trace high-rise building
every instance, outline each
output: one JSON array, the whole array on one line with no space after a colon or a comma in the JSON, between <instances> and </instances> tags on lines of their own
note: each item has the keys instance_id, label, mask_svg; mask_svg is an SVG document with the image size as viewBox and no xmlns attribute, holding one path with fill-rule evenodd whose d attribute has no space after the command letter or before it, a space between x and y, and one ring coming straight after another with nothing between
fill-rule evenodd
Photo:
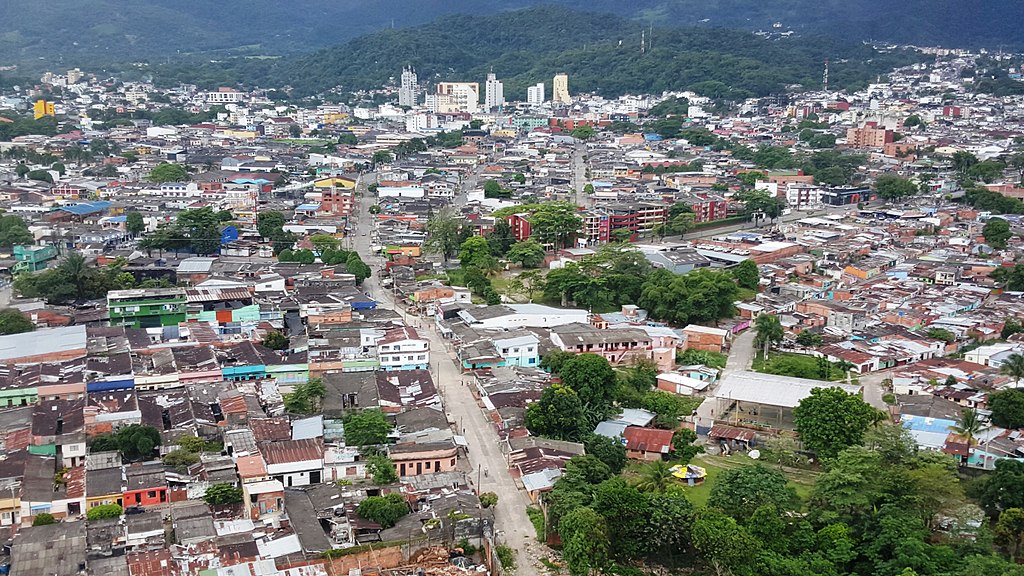
<instances>
[{"instance_id":1,"label":"high-rise building","mask_svg":"<svg viewBox=\"0 0 1024 576\"><path fill-rule=\"evenodd\" d=\"M439 82L437 86L432 111L442 113L464 112L469 113L477 113L479 106L479 82Z\"/></svg>"},{"instance_id":2,"label":"high-rise building","mask_svg":"<svg viewBox=\"0 0 1024 576\"><path fill-rule=\"evenodd\" d=\"M552 98L552 102L557 103L567 104L571 103L571 99L568 87L568 75L561 73L554 76L553 81Z\"/></svg>"},{"instance_id":3,"label":"high-rise building","mask_svg":"<svg viewBox=\"0 0 1024 576\"><path fill-rule=\"evenodd\" d=\"M527 103L530 105L539 105L544 103L545 99L545 86L543 82L538 83L538 84L528 87L527 94Z\"/></svg>"},{"instance_id":4,"label":"high-rise building","mask_svg":"<svg viewBox=\"0 0 1024 576\"><path fill-rule=\"evenodd\" d=\"M413 107L417 105L418 97L418 79L415 71L411 67L403 68L401 79L401 83L399 91L399 105Z\"/></svg>"},{"instance_id":5,"label":"high-rise building","mask_svg":"<svg viewBox=\"0 0 1024 576\"><path fill-rule=\"evenodd\" d=\"M84 73L78 68L75 68L67 71L67 84L72 85L76 84L84 77Z\"/></svg>"},{"instance_id":6,"label":"high-rise building","mask_svg":"<svg viewBox=\"0 0 1024 576\"><path fill-rule=\"evenodd\" d=\"M497 80L495 74L492 72L487 75L487 79L485 85L485 110L488 111L503 106L505 102L503 92L503 85L501 81Z\"/></svg>"}]
</instances>

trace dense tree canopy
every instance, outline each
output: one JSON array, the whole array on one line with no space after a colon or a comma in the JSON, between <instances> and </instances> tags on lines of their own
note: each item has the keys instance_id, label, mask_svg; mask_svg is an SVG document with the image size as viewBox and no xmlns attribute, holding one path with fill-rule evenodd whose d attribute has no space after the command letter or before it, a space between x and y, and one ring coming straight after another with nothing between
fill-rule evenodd
<instances>
[{"instance_id":1,"label":"dense tree canopy","mask_svg":"<svg viewBox=\"0 0 1024 576\"><path fill-rule=\"evenodd\" d=\"M803 399L793 411L797 430L805 446L823 458L835 457L842 449L861 443L865 432L871 424L877 420L877 412L857 395L848 393L841 389L834 388L814 388L809 396Z\"/></svg>"}]
</instances>

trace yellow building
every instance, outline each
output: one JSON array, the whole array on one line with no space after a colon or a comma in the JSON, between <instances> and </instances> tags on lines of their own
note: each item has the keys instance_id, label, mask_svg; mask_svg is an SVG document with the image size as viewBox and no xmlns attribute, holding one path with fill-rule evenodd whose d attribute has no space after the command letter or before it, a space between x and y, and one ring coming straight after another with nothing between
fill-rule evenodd
<instances>
[{"instance_id":1,"label":"yellow building","mask_svg":"<svg viewBox=\"0 0 1024 576\"><path fill-rule=\"evenodd\" d=\"M34 105L34 118L37 120L45 116L55 116L55 104L39 98Z\"/></svg>"},{"instance_id":2,"label":"yellow building","mask_svg":"<svg viewBox=\"0 0 1024 576\"><path fill-rule=\"evenodd\" d=\"M335 177L323 178L315 181L313 186L317 189L332 188L353 189L356 185L356 181L350 178L344 177Z\"/></svg>"},{"instance_id":3,"label":"yellow building","mask_svg":"<svg viewBox=\"0 0 1024 576\"><path fill-rule=\"evenodd\" d=\"M554 76L553 81L553 85L552 102L557 103L562 103L567 104L571 103L571 98L568 87L568 78L567 74L561 73Z\"/></svg>"}]
</instances>

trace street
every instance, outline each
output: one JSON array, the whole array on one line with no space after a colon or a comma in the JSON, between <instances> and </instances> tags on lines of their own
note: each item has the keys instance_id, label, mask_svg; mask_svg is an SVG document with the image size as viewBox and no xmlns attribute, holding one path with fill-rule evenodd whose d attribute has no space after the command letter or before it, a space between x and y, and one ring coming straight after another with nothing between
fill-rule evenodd
<instances>
[{"instance_id":1,"label":"street","mask_svg":"<svg viewBox=\"0 0 1024 576\"><path fill-rule=\"evenodd\" d=\"M703 427L710 427L714 421L715 398L719 384L729 375L733 373L749 370L755 354L754 341L757 333L752 329L747 329L734 338L725 368L721 372L719 380L706 394L707 399L698 407L696 415L697 423Z\"/></svg>"},{"instance_id":2,"label":"street","mask_svg":"<svg viewBox=\"0 0 1024 576\"><path fill-rule=\"evenodd\" d=\"M497 432L473 397L470 389L455 363L446 341L437 334L430 319L417 319L412 321L413 325L419 324L419 333L429 339L433 376L443 399L445 410L451 416L451 420L465 428L465 436L469 446L468 459L473 471L469 479L475 484L480 478L479 492L495 492L499 496L495 514L495 529L499 534L497 540L515 550L520 575L540 572L533 560L538 554L527 553L538 546L533 526L524 510L529 502L524 492L520 491L509 473L505 457L500 448ZM354 246L374 271L374 275L363 282L363 290L384 306L399 310L391 291L381 287L377 273L385 261L379 254L370 254L370 242L374 224L368 210L376 201L365 188L370 182L361 181L356 216L358 235L354 237Z\"/></svg>"}]
</instances>

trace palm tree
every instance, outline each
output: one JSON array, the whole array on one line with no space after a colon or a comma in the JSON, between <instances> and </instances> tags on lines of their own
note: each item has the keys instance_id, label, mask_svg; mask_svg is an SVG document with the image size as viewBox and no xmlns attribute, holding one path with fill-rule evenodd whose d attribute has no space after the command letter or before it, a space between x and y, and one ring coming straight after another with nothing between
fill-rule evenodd
<instances>
[{"instance_id":1,"label":"palm tree","mask_svg":"<svg viewBox=\"0 0 1024 576\"><path fill-rule=\"evenodd\" d=\"M1006 375L1012 377L1015 382L1015 386L1019 386L1020 381L1024 376L1024 355L1015 353L1005 358L999 368L1000 374Z\"/></svg>"},{"instance_id":2,"label":"palm tree","mask_svg":"<svg viewBox=\"0 0 1024 576\"><path fill-rule=\"evenodd\" d=\"M976 436L981 430L983 424L976 410L969 408L964 408L961 412L960 418L957 424L950 426L949 429L953 433L966 439L968 446L968 454L967 458L961 457L961 465L966 465L968 459L970 454L970 447L976 444Z\"/></svg>"},{"instance_id":3,"label":"palm tree","mask_svg":"<svg viewBox=\"0 0 1024 576\"><path fill-rule=\"evenodd\" d=\"M658 460L649 463L644 467L638 480L636 486L639 490L647 492L664 493L673 483L673 479L671 467L668 463L662 460Z\"/></svg>"},{"instance_id":4,"label":"palm tree","mask_svg":"<svg viewBox=\"0 0 1024 576\"><path fill-rule=\"evenodd\" d=\"M69 283L73 285L77 296L81 298L85 288L84 286L86 278L89 274L89 265L84 256L76 252L72 252L67 255L57 267L62 272Z\"/></svg>"}]
</instances>

